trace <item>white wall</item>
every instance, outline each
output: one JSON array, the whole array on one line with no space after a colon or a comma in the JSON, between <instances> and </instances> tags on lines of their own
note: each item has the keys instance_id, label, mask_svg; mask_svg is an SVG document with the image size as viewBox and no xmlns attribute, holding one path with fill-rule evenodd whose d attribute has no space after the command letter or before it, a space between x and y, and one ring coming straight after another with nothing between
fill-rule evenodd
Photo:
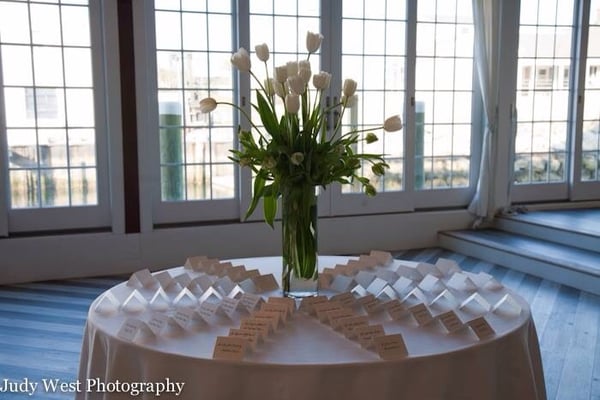
<instances>
[{"instance_id":1,"label":"white wall","mask_svg":"<svg viewBox=\"0 0 600 400\"><path fill-rule=\"evenodd\" d=\"M280 228L277 224L274 231L263 222L162 229L138 234L93 233L0 239L0 284L80 277L128 273L144 268L154 270L183 264L188 255L206 255L222 259L280 254ZM319 219L319 245L321 254L361 254L373 249L396 250L437 246L437 231L469 227L471 216L464 210L451 211L425 212Z\"/></svg>"}]
</instances>

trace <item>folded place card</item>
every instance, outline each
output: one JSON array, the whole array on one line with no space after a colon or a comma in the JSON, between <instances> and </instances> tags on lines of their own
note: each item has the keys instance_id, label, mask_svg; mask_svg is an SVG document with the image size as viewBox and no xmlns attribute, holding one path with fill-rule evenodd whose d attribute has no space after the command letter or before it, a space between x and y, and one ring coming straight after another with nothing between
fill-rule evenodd
<instances>
[{"instance_id":1,"label":"folded place card","mask_svg":"<svg viewBox=\"0 0 600 400\"><path fill-rule=\"evenodd\" d=\"M152 310L157 311L165 311L170 308L171 303L169 297L161 286L155 293L149 302L149 306Z\"/></svg>"},{"instance_id":2,"label":"folded place card","mask_svg":"<svg viewBox=\"0 0 600 400\"><path fill-rule=\"evenodd\" d=\"M436 268L446 277L451 275L457 272L461 272L462 270L456 261L450 259L442 258L438 258L435 264Z\"/></svg>"},{"instance_id":3,"label":"folded place card","mask_svg":"<svg viewBox=\"0 0 600 400\"><path fill-rule=\"evenodd\" d=\"M202 303L196 309L197 314L208 323L212 323L217 312L221 304L206 301Z\"/></svg>"},{"instance_id":4,"label":"folded place card","mask_svg":"<svg viewBox=\"0 0 600 400\"><path fill-rule=\"evenodd\" d=\"M263 275L257 276L252 278L257 290L259 293L272 291L278 289L279 286L273 274Z\"/></svg>"},{"instance_id":5,"label":"folded place card","mask_svg":"<svg viewBox=\"0 0 600 400\"><path fill-rule=\"evenodd\" d=\"M129 341L133 341L140 330L144 322L136 318L128 318L122 323L121 327L117 333L117 337L124 340Z\"/></svg>"},{"instance_id":6,"label":"folded place card","mask_svg":"<svg viewBox=\"0 0 600 400\"><path fill-rule=\"evenodd\" d=\"M396 360L404 358L408 355L408 351L405 344L404 340L401 334L392 334L390 335L378 336L373 339L373 346L375 350L381 359L388 360Z\"/></svg>"},{"instance_id":7,"label":"folded place card","mask_svg":"<svg viewBox=\"0 0 600 400\"><path fill-rule=\"evenodd\" d=\"M171 316L171 321L184 330L187 329L193 319L195 314L195 310L190 308L182 307L175 310L175 312Z\"/></svg>"},{"instance_id":8,"label":"folded place card","mask_svg":"<svg viewBox=\"0 0 600 400\"><path fill-rule=\"evenodd\" d=\"M241 329L257 333L260 337L262 341L267 338L269 334L272 330L272 323L269 321L258 319L252 317L248 317L241 320L240 325L240 329Z\"/></svg>"},{"instance_id":9,"label":"folded place card","mask_svg":"<svg viewBox=\"0 0 600 400\"><path fill-rule=\"evenodd\" d=\"M393 257L391 253L385 251L375 250L370 250L372 251L368 254L373 257L377 260L378 264L382 266L386 266L390 265L393 261Z\"/></svg>"},{"instance_id":10,"label":"folded place card","mask_svg":"<svg viewBox=\"0 0 600 400\"><path fill-rule=\"evenodd\" d=\"M147 306L148 302L141 293L134 289L125 300L121 306L122 310L129 313L138 313L144 310Z\"/></svg>"},{"instance_id":11,"label":"folded place card","mask_svg":"<svg viewBox=\"0 0 600 400\"><path fill-rule=\"evenodd\" d=\"M206 270L207 273L214 276L221 277L225 275L225 272L228 267L231 266L231 263L227 263L215 262L217 263L212 263Z\"/></svg>"},{"instance_id":12,"label":"folded place card","mask_svg":"<svg viewBox=\"0 0 600 400\"><path fill-rule=\"evenodd\" d=\"M360 271L355 275L354 279L356 283L360 285L364 288L366 289L370 284L376 277L375 273L366 271Z\"/></svg>"},{"instance_id":13,"label":"folded place card","mask_svg":"<svg viewBox=\"0 0 600 400\"><path fill-rule=\"evenodd\" d=\"M442 291L445 287L441 280L437 277L431 274L427 274L422 280L419 284L418 287L422 290L426 292L434 293L438 293Z\"/></svg>"},{"instance_id":14,"label":"folded place card","mask_svg":"<svg viewBox=\"0 0 600 400\"><path fill-rule=\"evenodd\" d=\"M437 308L452 309L458 306L458 301L454 295L448 289L444 289L442 292L429 303L429 306L435 307Z\"/></svg>"},{"instance_id":15,"label":"folded place card","mask_svg":"<svg viewBox=\"0 0 600 400\"><path fill-rule=\"evenodd\" d=\"M186 286L191 290L196 292L196 288L198 288L200 293L202 293L206 291L213 286L215 280L211 277L208 275L204 274L194 279Z\"/></svg>"},{"instance_id":16,"label":"folded place card","mask_svg":"<svg viewBox=\"0 0 600 400\"><path fill-rule=\"evenodd\" d=\"M456 290L467 292L471 292L476 291L477 287L473 281L465 274L461 272L456 272L451 275L450 279L446 282L446 286L452 288Z\"/></svg>"},{"instance_id":17,"label":"folded place card","mask_svg":"<svg viewBox=\"0 0 600 400\"><path fill-rule=\"evenodd\" d=\"M255 284L251 277L250 277L238 282L238 285L243 292L244 293L256 293L257 291Z\"/></svg>"},{"instance_id":18,"label":"folded place card","mask_svg":"<svg viewBox=\"0 0 600 400\"><path fill-rule=\"evenodd\" d=\"M394 299L384 304L383 307L388 314L392 320L399 320L406 316L409 312L404 306L398 299Z\"/></svg>"},{"instance_id":19,"label":"folded place card","mask_svg":"<svg viewBox=\"0 0 600 400\"><path fill-rule=\"evenodd\" d=\"M428 324L434 320L432 315L426 305L422 303L409 307L408 310L419 326L424 326Z\"/></svg>"},{"instance_id":20,"label":"folded place card","mask_svg":"<svg viewBox=\"0 0 600 400\"><path fill-rule=\"evenodd\" d=\"M280 317L280 321L283 323L287 322L289 315L289 309L288 305L281 303L266 302L261 304L260 310L262 311L273 312L278 313Z\"/></svg>"},{"instance_id":21,"label":"folded place card","mask_svg":"<svg viewBox=\"0 0 600 400\"><path fill-rule=\"evenodd\" d=\"M250 269L252 270L247 270L242 274L241 279L243 280L251 278L258 276L260 276L260 271L257 269Z\"/></svg>"},{"instance_id":22,"label":"folded place card","mask_svg":"<svg viewBox=\"0 0 600 400\"><path fill-rule=\"evenodd\" d=\"M360 285L361 284L357 284L349 291L354 295L352 296L361 297L365 296L368 294L367 290Z\"/></svg>"},{"instance_id":23,"label":"folded place card","mask_svg":"<svg viewBox=\"0 0 600 400\"><path fill-rule=\"evenodd\" d=\"M251 350L255 350L258 344L260 336L256 332L235 328L230 328L228 336L231 337L237 337L242 338L247 341L248 345Z\"/></svg>"},{"instance_id":24,"label":"folded place card","mask_svg":"<svg viewBox=\"0 0 600 400\"><path fill-rule=\"evenodd\" d=\"M200 255L202 256L192 256L187 258L184 264L184 268L187 269L197 270L202 268L203 264L203 261L208 260L208 257L204 255Z\"/></svg>"},{"instance_id":25,"label":"folded place card","mask_svg":"<svg viewBox=\"0 0 600 400\"><path fill-rule=\"evenodd\" d=\"M132 287L138 289L150 289L156 286L158 283L151 273L148 269L143 269L132 274L127 283L127 286Z\"/></svg>"},{"instance_id":26,"label":"folded place card","mask_svg":"<svg viewBox=\"0 0 600 400\"><path fill-rule=\"evenodd\" d=\"M371 255L360 255L358 261L366 268L373 268L380 264L377 258Z\"/></svg>"},{"instance_id":27,"label":"folded place card","mask_svg":"<svg viewBox=\"0 0 600 400\"><path fill-rule=\"evenodd\" d=\"M398 296L402 297L406 295L414 288L415 282L407 277L401 276L393 283L392 287L394 290L398 295Z\"/></svg>"},{"instance_id":28,"label":"folded place card","mask_svg":"<svg viewBox=\"0 0 600 400\"><path fill-rule=\"evenodd\" d=\"M154 279L157 281L161 288L165 289L170 286L173 280L173 279L169 272L170 271L162 271L153 275Z\"/></svg>"},{"instance_id":29,"label":"folded place card","mask_svg":"<svg viewBox=\"0 0 600 400\"><path fill-rule=\"evenodd\" d=\"M384 327L380 324L375 325L360 326L355 328L354 332L356 339L362 347L367 348L372 348L374 344L373 341L376 337L380 337L385 335Z\"/></svg>"},{"instance_id":30,"label":"folded place card","mask_svg":"<svg viewBox=\"0 0 600 400\"><path fill-rule=\"evenodd\" d=\"M239 266L234 266L230 268L226 271L226 276L228 276L232 281L237 282L246 278L245 273L246 275L246 271L245 266L241 265Z\"/></svg>"},{"instance_id":31,"label":"folded place card","mask_svg":"<svg viewBox=\"0 0 600 400\"><path fill-rule=\"evenodd\" d=\"M318 287L322 289L329 289L332 282L334 278L334 275L329 273L319 273L318 278Z\"/></svg>"},{"instance_id":32,"label":"folded place card","mask_svg":"<svg viewBox=\"0 0 600 400\"><path fill-rule=\"evenodd\" d=\"M348 276L343 275L336 275L330 285L330 289L337 292L347 292L351 290L356 284L353 278Z\"/></svg>"},{"instance_id":33,"label":"folded place card","mask_svg":"<svg viewBox=\"0 0 600 400\"><path fill-rule=\"evenodd\" d=\"M335 310L327 312L327 321L330 326L334 329L339 329L340 327L339 323L341 319L349 317L356 315L353 310L346 308L342 308L344 309Z\"/></svg>"},{"instance_id":34,"label":"folded place card","mask_svg":"<svg viewBox=\"0 0 600 400\"><path fill-rule=\"evenodd\" d=\"M159 312L154 312L150 317L146 324L155 336L160 336L167 325L169 318L167 314Z\"/></svg>"},{"instance_id":35,"label":"folded place card","mask_svg":"<svg viewBox=\"0 0 600 400\"><path fill-rule=\"evenodd\" d=\"M120 304L118 300L114 294L108 289L101 297L94 307L94 311L100 314L105 315L109 315L115 313L119 308Z\"/></svg>"},{"instance_id":36,"label":"folded place card","mask_svg":"<svg viewBox=\"0 0 600 400\"><path fill-rule=\"evenodd\" d=\"M328 302L329 301L326 296L321 295L317 295L317 296L310 297L306 297L301 300L299 309L309 314L310 315L315 315L315 313L314 306L320 303Z\"/></svg>"},{"instance_id":37,"label":"folded place card","mask_svg":"<svg viewBox=\"0 0 600 400\"><path fill-rule=\"evenodd\" d=\"M198 305L198 300L190 290L184 287L173 300L173 305L177 307L188 307L192 308Z\"/></svg>"},{"instance_id":38,"label":"folded place card","mask_svg":"<svg viewBox=\"0 0 600 400\"><path fill-rule=\"evenodd\" d=\"M513 316L517 316L521 314L522 308L519 303L514 297L507 293L497 302L496 302L492 308L492 312L500 315Z\"/></svg>"},{"instance_id":39,"label":"folded place card","mask_svg":"<svg viewBox=\"0 0 600 400\"><path fill-rule=\"evenodd\" d=\"M174 277L173 281L177 282L181 288L188 287L192 280L191 276L187 273L183 273Z\"/></svg>"},{"instance_id":40,"label":"folded place card","mask_svg":"<svg viewBox=\"0 0 600 400\"><path fill-rule=\"evenodd\" d=\"M267 299L267 303L282 304L283 304L287 307L289 315L293 314L296 310L296 302L293 298L287 297L270 297Z\"/></svg>"},{"instance_id":41,"label":"folded place card","mask_svg":"<svg viewBox=\"0 0 600 400\"><path fill-rule=\"evenodd\" d=\"M356 302L356 298L354 296L351 292L344 292L331 296L330 299L332 301L339 301L344 307L348 307L349 308L354 306Z\"/></svg>"},{"instance_id":42,"label":"folded place card","mask_svg":"<svg viewBox=\"0 0 600 400\"><path fill-rule=\"evenodd\" d=\"M450 310L436 316L436 317L441 323L448 332L451 333L457 332L465 327L465 325L460 319L454 311Z\"/></svg>"},{"instance_id":43,"label":"folded place card","mask_svg":"<svg viewBox=\"0 0 600 400\"><path fill-rule=\"evenodd\" d=\"M470 296L462 302L459 308L472 313L478 313L480 312L485 313L489 311L491 307L490 303L480 294L477 291Z\"/></svg>"},{"instance_id":44,"label":"folded place card","mask_svg":"<svg viewBox=\"0 0 600 400\"><path fill-rule=\"evenodd\" d=\"M468 272L464 272L474 283L478 288L483 288L487 285L486 284L494 277L489 274L482 272L480 272L476 274Z\"/></svg>"},{"instance_id":45,"label":"folded place card","mask_svg":"<svg viewBox=\"0 0 600 400\"><path fill-rule=\"evenodd\" d=\"M413 289L401 299L402 304L403 303L412 304L427 303L427 296L417 287Z\"/></svg>"},{"instance_id":46,"label":"folded place card","mask_svg":"<svg viewBox=\"0 0 600 400\"><path fill-rule=\"evenodd\" d=\"M246 339L241 337L229 336L217 336L213 352L213 359L220 359L238 361L242 360L245 354L248 345Z\"/></svg>"},{"instance_id":47,"label":"folded place card","mask_svg":"<svg viewBox=\"0 0 600 400\"><path fill-rule=\"evenodd\" d=\"M437 269L435 265L429 263L423 262L419 262L416 266L417 271L424 277L428 275L432 275L438 277L442 277L442 273Z\"/></svg>"},{"instance_id":48,"label":"folded place card","mask_svg":"<svg viewBox=\"0 0 600 400\"><path fill-rule=\"evenodd\" d=\"M214 287L210 287L198 298L199 302L212 301L217 301L221 300L224 296L216 289Z\"/></svg>"},{"instance_id":49,"label":"folded place card","mask_svg":"<svg viewBox=\"0 0 600 400\"><path fill-rule=\"evenodd\" d=\"M261 320L268 321L271 325L272 331L276 332L279 328L281 323L281 315L279 312L258 310L260 311L254 311L251 315L251 317L257 320Z\"/></svg>"},{"instance_id":50,"label":"folded place card","mask_svg":"<svg viewBox=\"0 0 600 400\"><path fill-rule=\"evenodd\" d=\"M257 309L264 300L263 300L262 296L256 294L250 293L244 293L240 298L240 303L245 307L247 311L251 312Z\"/></svg>"},{"instance_id":51,"label":"folded place card","mask_svg":"<svg viewBox=\"0 0 600 400\"><path fill-rule=\"evenodd\" d=\"M214 287L216 288L223 297L227 296L233 291L236 286L236 283L228 276L226 275L216 280L213 286Z\"/></svg>"},{"instance_id":52,"label":"folded place card","mask_svg":"<svg viewBox=\"0 0 600 400\"><path fill-rule=\"evenodd\" d=\"M339 301L328 301L326 302L318 303L313 305L313 308L316 315L320 322L325 322L327 319L327 313L336 310L340 310L344 308Z\"/></svg>"},{"instance_id":53,"label":"folded place card","mask_svg":"<svg viewBox=\"0 0 600 400\"><path fill-rule=\"evenodd\" d=\"M389 287L388 282L378 277L377 277L368 285L370 286L366 287L367 292L372 294L377 297L383 292L386 287ZM393 289L392 292L393 294Z\"/></svg>"},{"instance_id":54,"label":"folded place card","mask_svg":"<svg viewBox=\"0 0 600 400\"><path fill-rule=\"evenodd\" d=\"M338 320L336 323L338 327L347 338L353 338L356 336L355 329L361 327L368 326L369 322L368 316L362 315L355 315L353 316L345 317Z\"/></svg>"},{"instance_id":55,"label":"folded place card","mask_svg":"<svg viewBox=\"0 0 600 400\"><path fill-rule=\"evenodd\" d=\"M376 272L376 276L386 281L388 284L393 285L400 277L396 272L389 270L385 270L381 269L377 271Z\"/></svg>"},{"instance_id":56,"label":"folded place card","mask_svg":"<svg viewBox=\"0 0 600 400\"><path fill-rule=\"evenodd\" d=\"M395 272L401 277L405 277L413 281L416 280L421 280L423 276L416 268L416 267L417 266L400 263Z\"/></svg>"},{"instance_id":57,"label":"folded place card","mask_svg":"<svg viewBox=\"0 0 600 400\"><path fill-rule=\"evenodd\" d=\"M491 326L485 318L482 316L467 322L467 324L480 340L483 340L495 335L495 332Z\"/></svg>"},{"instance_id":58,"label":"folded place card","mask_svg":"<svg viewBox=\"0 0 600 400\"><path fill-rule=\"evenodd\" d=\"M228 297L224 297L220 303L219 312L228 317L229 319L234 320L236 316L236 313L240 304L240 300L238 299Z\"/></svg>"},{"instance_id":59,"label":"folded place card","mask_svg":"<svg viewBox=\"0 0 600 400\"><path fill-rule=\"evenodd\" d=\"M354 270L351 268L346 264L336 264L334 267L334 276L341 275L349 276L354 275Z\"/></svg>"}]
</instances>

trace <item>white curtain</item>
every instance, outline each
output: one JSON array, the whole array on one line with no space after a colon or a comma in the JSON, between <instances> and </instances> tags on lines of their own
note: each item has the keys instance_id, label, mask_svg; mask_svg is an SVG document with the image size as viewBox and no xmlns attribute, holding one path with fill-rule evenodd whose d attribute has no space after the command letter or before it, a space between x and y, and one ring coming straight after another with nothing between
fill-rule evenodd
<instances>
[{"instance_id":1,"label":"white curtain","mask_svg":"<svg viewBox=\"0 0 600 400\"><path fill-rule=\"evenodd\" d=\"M500 33L500 8L501 0L473 0L473 8L476 72L478 77L485 115L485 127L482 145L480 171L475 194L468 209L476 218L475 226L493 218L497 206L494 201L494 172L497 136L498 132L498 102L499 82L498 78Z\"/></svg>"}]
</instances>

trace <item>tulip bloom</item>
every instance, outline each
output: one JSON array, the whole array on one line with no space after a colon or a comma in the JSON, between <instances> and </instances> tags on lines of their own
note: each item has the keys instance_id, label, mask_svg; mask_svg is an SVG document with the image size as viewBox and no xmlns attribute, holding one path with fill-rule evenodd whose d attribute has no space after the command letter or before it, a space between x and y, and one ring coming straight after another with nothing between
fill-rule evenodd
<instances>
[{"instance_id":1,"label":"tulip bloom","mask_svg":"<svg viewBox=\"0 0 600 400\"><path fill-rule=\"evenodd\" d=\"M290 160L292 163L293 164L297 166L301 164L303 164L302 163L304 159L304 154L300 152L295 152L290 156Z\"/></svg>"},{"instance_id":2,"label":"tulip bloom","mask_svg":"<svg viewBox=\"0 0 600 400\"><path fill-rule=\"evenodd\" d=\"M374 133L370 132L366 134L365 140L367 144L369 144L373 143L379 140L378 139L378 138Z\"/></svg>"},{"instance_id":3,"label":"tulip bloom","mask_svg":"<svg viewBox=\"0 0 600 400\"><path fill-rule=\"evenodd\" d=\"M296 61L291 61L286 63L287 71L287 77L294 76L298 74L298 62Z\"/></svg>"},{"instance_id":4,"label":"tulip bloom","mask_svg":"<svg viewBox=\"0 0 600 400\"><path fill-rule=\"evenodd\" d=\"M301 95L303 94L305 90L306 84L301 76L297 75L293 75L295 76L289 76L287 79L287 83L289 87L291 92L297 95Z\"/></svg>"},{"instance_id":5,"label":"tulip bloom","mask_svg":"<svg viewBox=\"0 0 600 400\"><path fill-rule=\"evenodd\" d=\"M306 41L306 46L309 53L315 53L320 47L323 37L324 36L319 33L314 33L309 31L307 32Z\"/></svg>"},{"instance_id":6,"label":"tulip bloom","mask_svg":"<svg viewBox=\"0 0 600 400\"><path fill-rule=\"evenodd\" d=\"M309 82L312 75L311 66L309 61L305 60L298 62L298 74L303 80L306 85Z\"/></svg>"},{"instance_id":7,"label":"tulip bloom","mask_svg":"<svg viewBox=\"0 0 600 400\"><path fill-rule=\"evenodd\" d=\"M231 62L239 71L244 72L249 72L251 68L251 62L250 57L248 53L244 48L240 48L237 52L233 54L231 58Z\"/></svg>"},{"instance_id":8,"label":"tulip bloom","mask_svg":"<svg viewBox=\"0 0 600 400\"><path fill-rule=\"evenodd\" d=\"M288 76L287 69L287 65L283 65L285 66L281 66L275 67L274 76L277 82L281 83L285 82Z\"/></svg>"},{"instance_id":9,"label":"tulip bloom","mask_svg":"<svg viewBox=\"0 0 600 400\"><path fill-rule=\"evenodd\" d=\"M209 113L216 109L217 105L216 99L209 97L201 100L199 105L200 107L200 111L203 113Z\"/></svg>"},{"instance_id":10,"label":"tulip bloom","mask_svg":"<svg viewBox=\"0 0 600 400\"><path fill-rule=\"evenodd\" d=\"M403 126L402 123L401 119L399 115L395 115L386 119L384 123L383 129L388 132L392 132L396 131L401 130Z\"/></svg>"},{"instance_id":11,"label":"tulip bloom","mask_svg":"<svg viewBox=\"0 0 600 400\"><path fill-rule=\"evenodd\" d=\"M313 86L318 90L327 90L330 84L331 79L331 75L327 72L322 71L319 73L314 75L313 78Z\"/></svg>"},{"instance_id":12,"label":"tulip bloom","mask_svg":"<svg viewBox=\"0 0 600 400\"><path fill-rule=\"evenodd\" d=\"M355 92L357 87L357 83L355 80L351 79L347 79L344 81L343 88L343 93L346 98L349 98L354 95Z\"/></svg>"},{"instance_id":13,"label":"tulip bloom","mask_svg":"<svg viewBox=\"0 0 600 400\"><path fill-rule=\"evenodd\" d=\"M286 111L291 114L295 114L299 111L300 107L300 100L298 95L296 94L287 94L285 98L285 103Z\"/></svg>"},{"instance_id":14,"label":"tulip bloom","mask_svg":"<svg viewBox=\"0 0 600 400\"><path fill-rule=\"evenodd\" d=\"M265 62L269 59L269 48L267 44L263 43L264 44L257 45L255 46L255 50L256 54L260 61Z\"/></svg>"}]
</instances>

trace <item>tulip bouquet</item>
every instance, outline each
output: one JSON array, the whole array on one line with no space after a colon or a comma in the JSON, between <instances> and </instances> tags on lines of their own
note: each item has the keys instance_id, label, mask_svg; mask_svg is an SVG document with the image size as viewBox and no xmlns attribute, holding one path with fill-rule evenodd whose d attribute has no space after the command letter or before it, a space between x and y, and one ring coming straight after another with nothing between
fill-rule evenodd
<instances>
[{"instance_id":1,"label":"tulip bouquet","mask_svg":"<svg viewBox=\"0 0 600 400\"><path fill-rule=\"evenodd\" d=\"M269 47L265 44L255 46L256 56L265 65L266 77L262 82L252 71L250 55L243 47L231 56L231 62L240 72L250 74L260 88L256 90L256 102L250 104L260 117L261 127L256 124L244 109L233 103L219 102L212 98L204 98L199 105L203 112L211 112L220 104L226 104L239 110L251 126L251 130L238 129L240 148L232 150L230 159L242 166L251 168L254 173L253 197L245 217L251 216L262 198L265 221L272 226L277 212L277 200L282 197L282 208L284 257L295 259L293 274L307 279L316 277L316 210L315 187L325 187L334 182L348 184L358 181L363 187L366 194L372 196L376 194L376 189L367 177L358 174L365 162L370 164L372 172L378 176L383 175L388 166L381 154L357 153L358 142L374 143L379 138L373 133L358 129L343 134L341 122L345 111L355 101L356 81L347 78L343 84L343 94L339 103L324 107L323 97L329 88L332 74L323 71L313 75L309 59L320 48L323 36L318 33L307 32L306 41L308 55L306 60L289 62L274 69L273 76L269 76ZM398 115L387 119L380 128L390 132L400 130L403 123ZM333 123L332 129L328 132L328 121L335 110L339 116ZM314 91L310 88L311 78Z\"/></svg>"}]
</instances>

